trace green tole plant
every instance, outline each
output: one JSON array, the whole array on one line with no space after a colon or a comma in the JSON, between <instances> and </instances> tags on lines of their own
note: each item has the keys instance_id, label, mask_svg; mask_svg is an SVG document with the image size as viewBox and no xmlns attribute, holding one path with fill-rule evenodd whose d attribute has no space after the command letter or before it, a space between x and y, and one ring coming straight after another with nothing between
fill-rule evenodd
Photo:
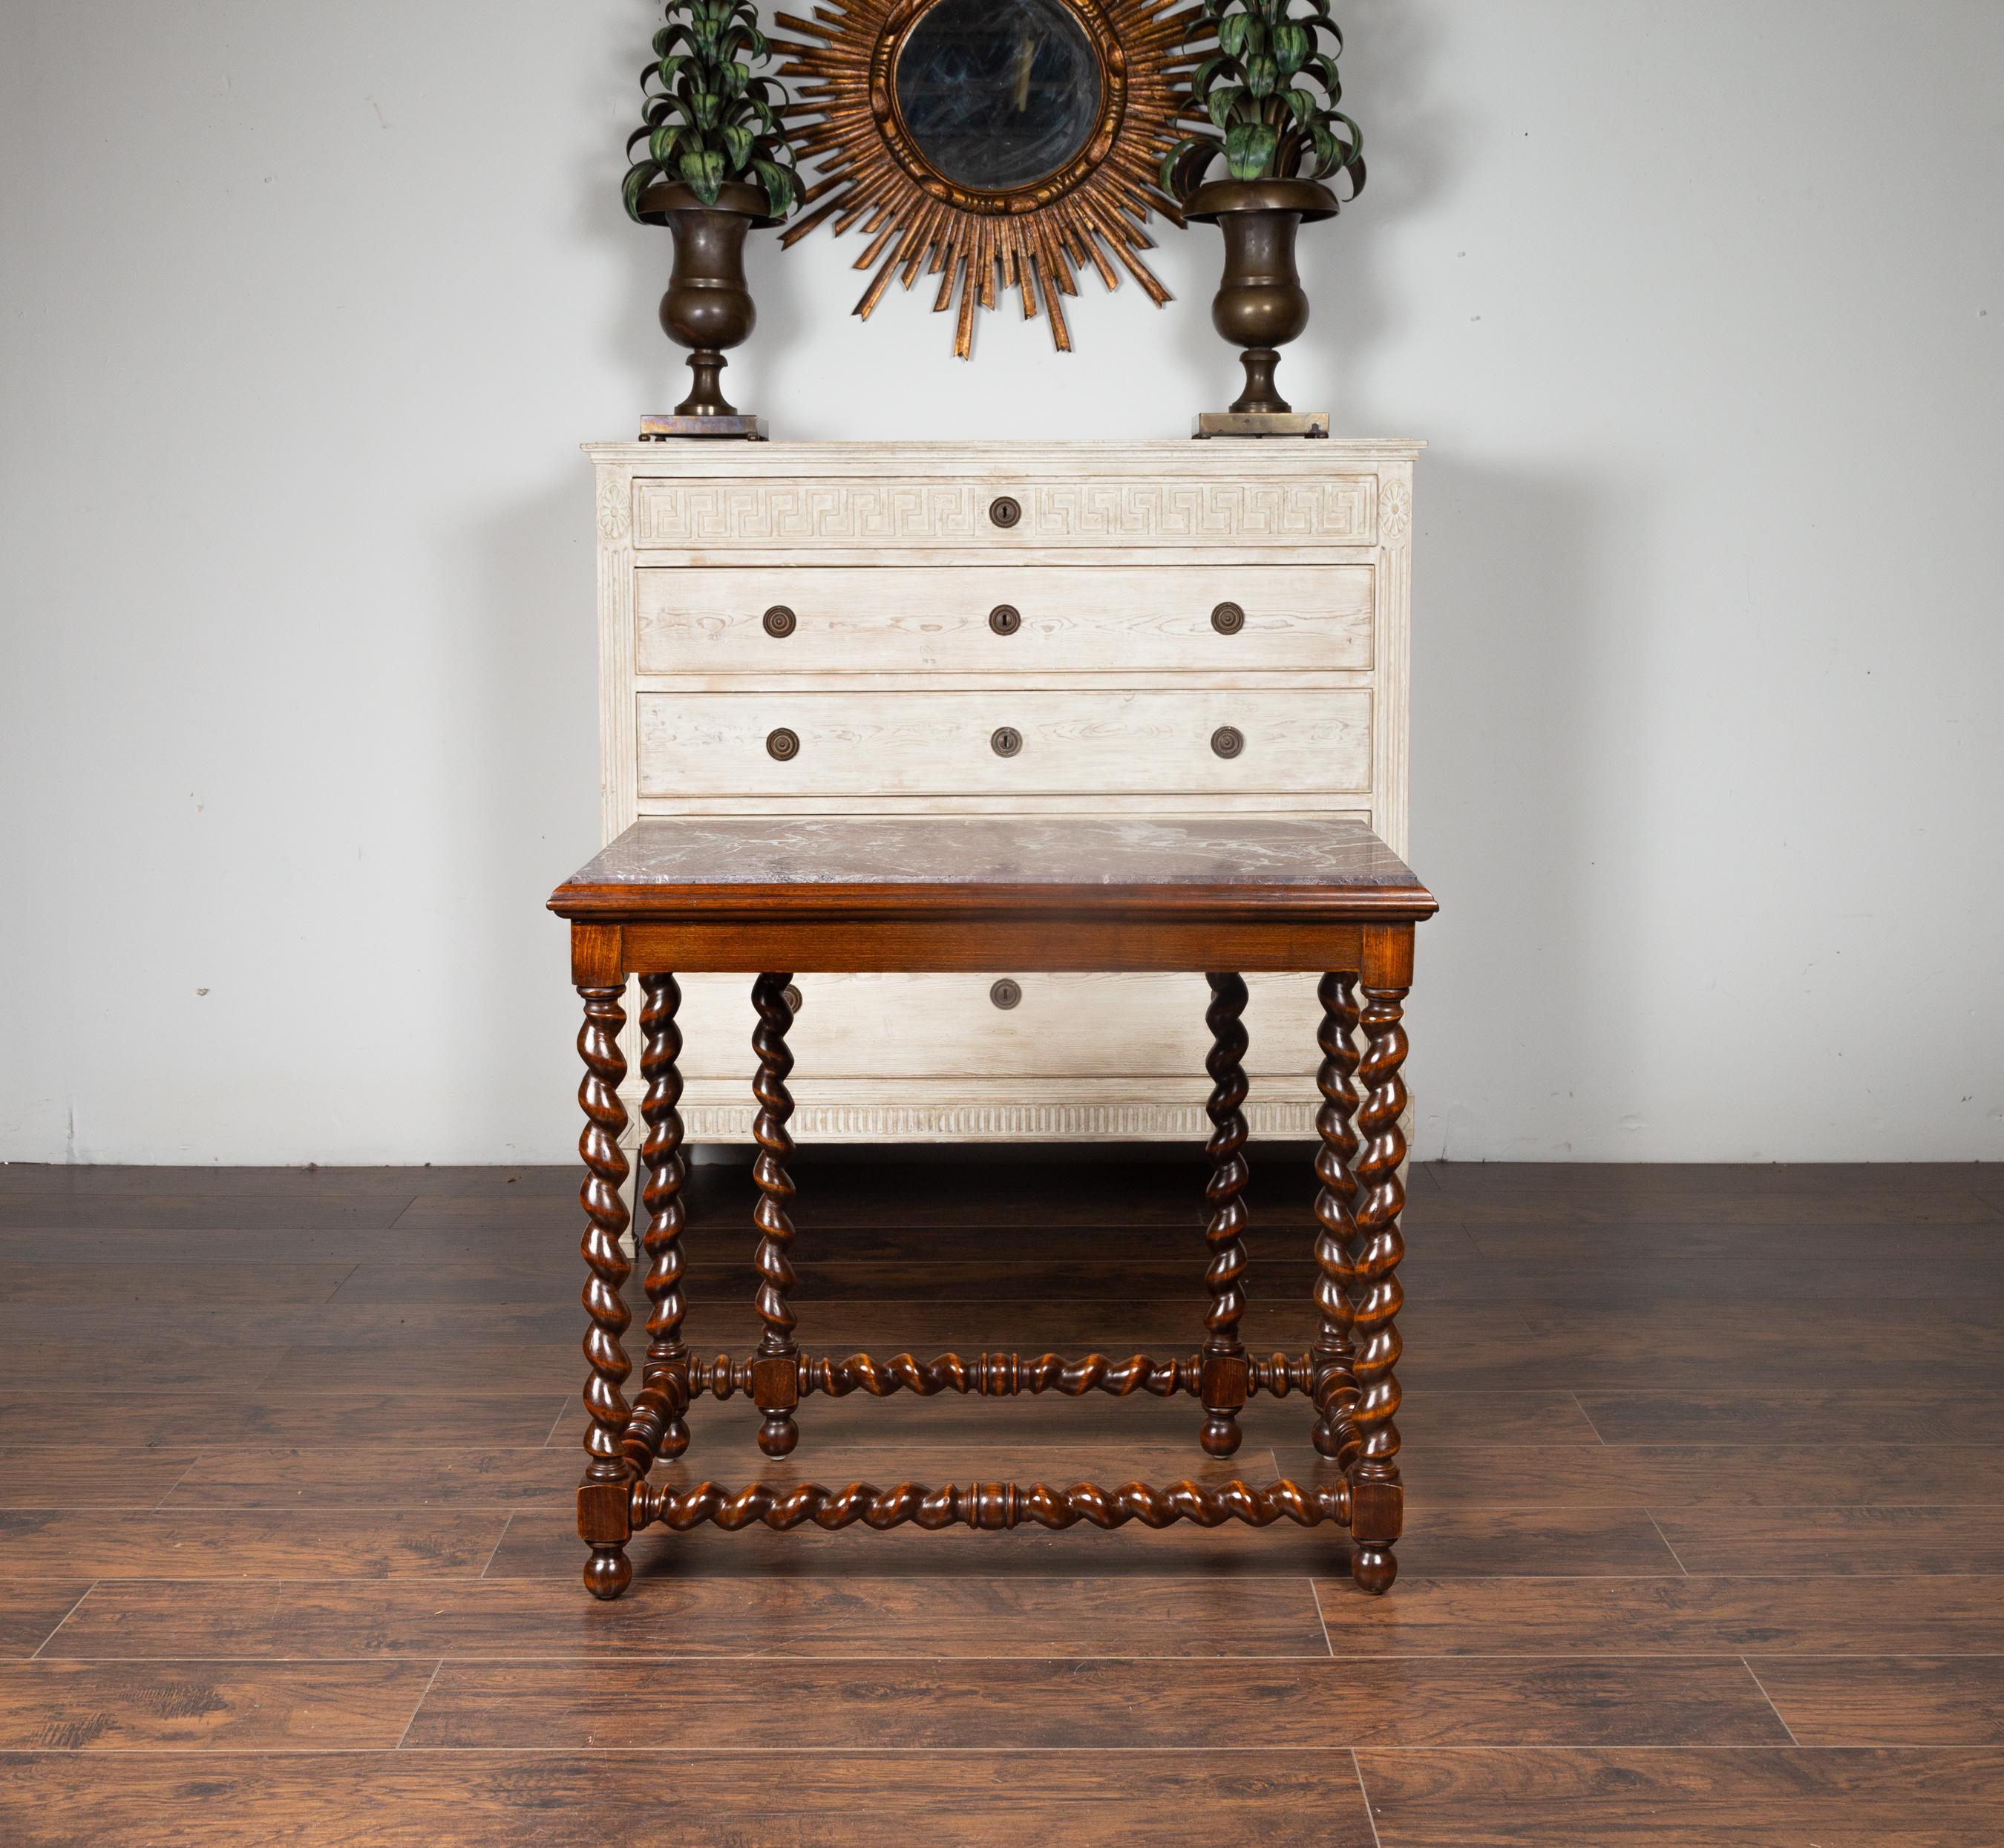
<instances>
[{"instance_id":1,"label":"green tole plant","mask_svg":"<svg viewBox=\"0 0 2004 1848\"><path fill-rule=\"evenodd\" d=\"M1193 23L1192 37L1215 36L1217 51L1199 63L1190 79L1186 116L1207 118L1210 131L1186 136L1164 158L1161 175L1164 191L1186 204L1221 155L1232 180L1323 179L1340 172L1349 175L1354 198L1366 181L1361 131L1338 107L1342 93L1337 63L1343 47L1342 32L1330 18L1330 0L1202 0L1200 21Z\"/></svg>"},{"instance_id":2,"label":"green tole plant","mask_svg":"<svg viewBox=\"0 0 2004 1848\"><path fill-rule=\"evenodd\" d=\"M628 140L629 159L644 144L645 156L635 160L623 183L626 212L639 222L642 194L657 177L687 185L705 206L716 205L723 185L734 179L756 178L774 219L783 218L804 195L780 116L787 99L774 82L752 73L772 53L758 27L752 0L667 0L665 24L652 41L654 59L642 73L646 121Z\"/></svg>"}]
</instances>

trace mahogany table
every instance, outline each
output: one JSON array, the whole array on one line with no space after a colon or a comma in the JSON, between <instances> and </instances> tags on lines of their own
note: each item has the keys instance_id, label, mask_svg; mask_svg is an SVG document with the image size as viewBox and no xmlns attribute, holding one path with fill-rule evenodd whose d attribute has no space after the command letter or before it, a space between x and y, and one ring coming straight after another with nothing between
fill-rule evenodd
<instances>
[{"instance_id":1,"label":"mahogany table","mask_svg":"<svg viewBox=\"0 0 2004 1848\"><path fill-rule=\"evenodd\" d=\"M967 817L911 819L643 819L554 893L549 908L570 922L573 978L585 1004L582 1033L587 1385L587 1465L577 1504L588 1591L612 1599L630 1584L629 1537L649 1526L969 1528L1292 1522L1347 1528L1355 1582L1371 1593L1389 1588L1403 1516L1396 1424L1406 1032L1415 926L1438 908L1407 866L1361 823L1323 818L1192 821ZM1211 989L1205 1339L1192 1356L815 1355L794 1342L787 1044L792 972L997 971L1203 971ZM1313 1442L1342 1473L1333 1484L1023 1485L674 1487L648 1482L655 1461L685 1452L693 1400L746 1395L761 1412L760 1448L775 1458L794 1450L802 1399L865 1393L1189 1395L1203 1405L1202 1448L1220 1458L1239 1447L1238 1413L1252 1395L1303 1392L1314 1405ZM676 970L754 975L757 1311L764 1332L748 1356L701 1358L681 1341L684 1208ZM1245 970L1319 975L1316 1332L1306 1353L1254 1356L1239 1339L1245 1254ZM648 1349L630 1405L625 1306L622 1000L631 975L641 984Z\"/></svg>"}]
</instances>

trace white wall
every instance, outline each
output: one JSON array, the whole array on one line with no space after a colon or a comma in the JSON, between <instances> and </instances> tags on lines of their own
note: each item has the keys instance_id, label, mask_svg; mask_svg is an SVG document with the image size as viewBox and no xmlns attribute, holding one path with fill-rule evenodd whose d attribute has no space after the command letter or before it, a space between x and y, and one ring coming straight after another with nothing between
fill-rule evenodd
<instances>
[{"instance_id":1,"label":"white wall","mask_svg":"<svg viewBox=\"0 0 2004 1848\"><path fill-rule=\"evenodd\" d=\"M1414 857L1447 907L1424 936L1415 1027L1424 1153L1473 1157L1887 1159L2004 1157L2000 845L1999 513L2004 499L2004 8L1991 1L1345 0L1350 100L1369 138L1372 181L1360 208L1305 239L1316 318L1281 379L1351 432L1424 436L1417 546ZM595 844L590 503L578 439L619 436L679 393L679 362L652 324L667 240L627 224L616 195L652 0L7 0L0 13L0 364L5 364L0 1156L26 1160L322 1162L564 1159L572 1143L572 1006L547 890ZM1088 285L1065 359L1035 325L991 317L967 366L923 300L899 296L857 323L854 237L756 254L761 329L726 381L789 437L1175 435L1233 383L1204 310L1218 254L1207 231L1165 236L1170 310Z\"/></svg>"}]
</instances>

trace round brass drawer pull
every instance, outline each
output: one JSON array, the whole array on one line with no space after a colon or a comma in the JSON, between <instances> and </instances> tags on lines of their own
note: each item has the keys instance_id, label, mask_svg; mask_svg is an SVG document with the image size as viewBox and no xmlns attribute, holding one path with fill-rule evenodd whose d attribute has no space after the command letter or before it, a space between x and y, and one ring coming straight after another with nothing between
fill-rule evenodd
<instances>
[{"instance_id":1,"label":"round brass drawer pull","mask_svg":"<svg viewBox=\"0 0 2004 1848\"><path fill-rule=\"evenodd\" d=\"M1021 507L1014 498L1004 495L993 499L989 509L990 520L997 527L1005 530L1013 528L1019 523L1021 516Z\"/></svg>"},{"instance_id":2,"label":"round brass drawer pull","mask_svg":"<svg viewBox=\"0 0 2004 1848\"><path fill-rule=\"evenodd\" d=\"M1023 741L1021 735L1015 728L1004 726L997 729L991 735L991 747L996 754L1004 758L1013 758L1021 751Z\"/></svg>"},{"instance_id":3,"label":"round brass drawer pull","mask_svg":"<svg viewBox=\"0 0 2004 1848\"><path fill-rule=\"evenodd\" d=\"M1006 1011L1017 1008L1022 999L1022 992L1019 984L1012 979L1004 978L996 982L990 989L990 998L993 1006L999 1010Z\"/></svg>"},{"instance_id":4,"label":"round brass drawer pull","mask_svg":"<svg viewBox=\"0 0 2004 1848\"><path fill-rule=\"evenodd\" d=\"M1217 633L1228 635L1239 633L1245 627L1245 618L1243 608L1235 602L1225 601L1216 605L1211 614L1211 625Z\"/></svg>"},{"instance_id":5,"label":"round brass drawer pull","mask_svg":"<svg viewBox=\"0 0 2004 1848\"><path fill-rule=\"evenodd\" d=\"M783 998L790 1012L797 1016L803 1006L803 997L797 985L788 984L782 991Z\"/></svg>"},{"instance_id":6,"label":"round brass drawer pull","mask_svg":"<svg viewBox=\"0 0 2004 1848\"><path fill-rule=\"evenodd\" d=\"M790 607L776 604L766 611L762 621L765 632L776 639L783 639L794 633L798 623L795 613Z\"/></svg>"},{"instance_id":7,"label":"round brass drawer pull","mask_svg":"<svg viewBox=\"0 0 2004 1848\"><path fill-rule=\"evenodd\" d=\"M790 729L779 728L769 732L766 741L768 754L774 759L783 762L790 761L797 756L800 750L800 741L796 733Z\"/></svg>"},{"instance_id":8,"label":"round brass drawer pull","mask_svg":"<svg viewBox=\"0 0 2004 1848\"><path fill-rule=\"evenodd\" d=\"M990 629L999 635L1013 635L1020 629L1022 619L1019 611L1011 604L998 604L990 613L988 619Z\"/></svg>"},{"instance_id":9,"label":"round brass drawer pull","mask_svg":"<svg viewBox=\"0 0 2004 1848\"><path fill-rule=\"evenodd\" d=\"M1228 726L1217 728L1212 735L1210 744L1214 754L1221 759L1236 758L1243 751L1245 743L1243 735L1237 728Z\"/></svg>"}]
</instances>

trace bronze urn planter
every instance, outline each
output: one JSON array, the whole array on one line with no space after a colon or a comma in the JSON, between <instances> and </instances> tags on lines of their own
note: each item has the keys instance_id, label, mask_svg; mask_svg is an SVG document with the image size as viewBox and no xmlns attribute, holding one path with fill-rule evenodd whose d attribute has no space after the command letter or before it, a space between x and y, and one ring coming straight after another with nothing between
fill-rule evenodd
<instances>
[{"instance_id":1,"label":"bronze urn planter","mask_svg":"<svg viewBox=\"0 0 2004 1848\"><path fill-rule=\"evenodd\" d=\"M660 325L673 341L688 349L692 388L671 417L643 419L643 436L701 436L763 437L762 420L738 411L722 394L720 381L727 352L748 338L756 323L756 310L744 270L744 246L748 231L780 223L769 212L766 194L759 186L732 180L720 184L715 202L706 205L687 184L660 180L641 194L636 215L644 222L667 226L674 238L674 261L669 285L660 304Z\"/></svg>"},{"instance_id":2,"label":"bronze urn planter","mask_svg":"<svg viewBox=\"0 0 2004 1848\"><path fill-rule=\"evenodd\" d=\"M1340 203L1330 189L1313 179L1292 178L1216 181L1200 186L1189 198L1185 215L1190 222L1217 225L1224 238L1225 267L1212 307L1213 325L1224 339L1241 348L1245 388L1231 406L1226 418L1244 420L1236 429L1251 434L1261 420L1287 417L1292 408L1277 390L1274 376L1281 347L1298 338L1308 325L1310 303L1295 265L1297 229L1336 216ZM1233 431L1234 425L1208 413L1219 434ZM1326 434L1326 419L1319 416L1320 430L1286 433Z\"/></svg>"}]
</instances>

